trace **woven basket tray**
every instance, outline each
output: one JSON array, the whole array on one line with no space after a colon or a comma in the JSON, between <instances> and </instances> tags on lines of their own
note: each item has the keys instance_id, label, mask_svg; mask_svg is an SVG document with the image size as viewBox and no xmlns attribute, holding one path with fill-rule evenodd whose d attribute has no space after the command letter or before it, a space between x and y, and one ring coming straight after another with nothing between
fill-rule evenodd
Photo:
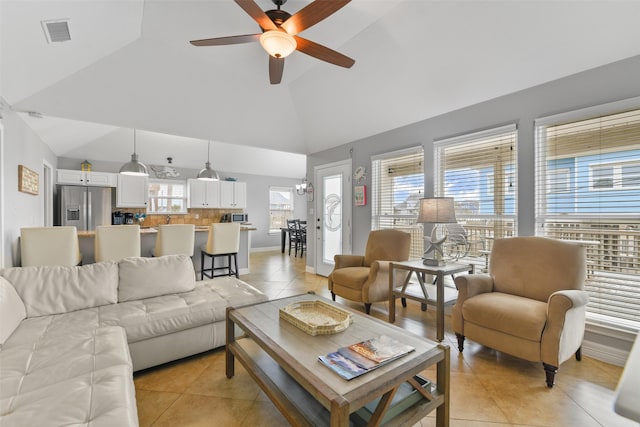
<instances>
[{"instance_id":1,"label":"woven basket tray","mask_svg":"<svg viewBox=\"0 0 640 427\"><path fill-rule=\"evenodd\" d=\"M346 329L352 322L352 317L350 313L346 311L319 300L312 301L301 301L287 305L279 310L280 317L312 336L337 333Z\"/></svg>"}]
</instances>

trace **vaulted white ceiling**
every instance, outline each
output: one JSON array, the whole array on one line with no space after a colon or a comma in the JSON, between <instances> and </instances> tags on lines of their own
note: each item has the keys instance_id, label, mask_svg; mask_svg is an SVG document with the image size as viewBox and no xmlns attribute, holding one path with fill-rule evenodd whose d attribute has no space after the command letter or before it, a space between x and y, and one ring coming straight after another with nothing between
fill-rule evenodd
<instances>
[{"instance_id":1,"label":"vaulted white ceiling","mask_svg":"<svg viewBox=\"0 0 640 427\"><path fill-rule=\"evenodd\" d=\"M38 111L45 119L26 118L57 155L81 158L85 152L101 151L102 160L124 160L131 151L130 129L137 128L155 134L178 136L165 143L178 144L175 150L202 163L202 141L209 139L228 146L253 147L303 155L319 151L621 59L640 54L640 1L548 1L356 0L300 35L355 58L353 69L338 68L296 51L286 59L282 85L268 84L267 56L258 43L215 47L194 47L187 42L194 39L256 33L259 26L232 0L30 0L0 0L0 95L17 111ZM71 42L47 44L39 21L70 18ZM282 8L293 14L310 0L289 0ZM255 0L263 10L274 8L270 0ZM149 144L163 144L164 137L148 137Z\"/></svg>"}]
</instances>

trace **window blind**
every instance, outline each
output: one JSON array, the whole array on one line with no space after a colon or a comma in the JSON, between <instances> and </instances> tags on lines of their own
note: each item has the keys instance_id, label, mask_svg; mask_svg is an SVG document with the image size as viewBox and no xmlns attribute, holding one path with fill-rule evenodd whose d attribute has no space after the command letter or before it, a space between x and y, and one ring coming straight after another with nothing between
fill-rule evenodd
<instances>
[{"instance_id":1,"label":"window blind","mask_svg":"<svg viewBox=\"0 0 640 427\"><path fill-rule=\"evenodd\" d=\"M387 228L401 229L412 234L411 242L410 259L420 258L424 250L423 225L416 223L418 213L419 199L423 197L424 185L424 151L421 146L407 150L403 150L372 157L372 187L371 192L372 230Z\"/></svg>"},{"instance_id":2,"label":"window blind","mask_svg":"<svg viewBox=\"0 0 640 427\"><path fill-rule=\"evenodd\" d=\"M456 233L463 233L468 243L467 261L479 263L484 267L484 258L490 250L494 239L515 235L515 226L517 210L517 130L515 124L501 127L435 142L435 196L454 198L457 219L462 228L457 227Z\"/></svg>"},{"instance_id":3,"label":"window blind","mask_svg":"<svg viewBox=\"0 0 640 427\"><path fill-rule=\"evenodd\" d=\"M587 251L587 282L585 287L590 297L587 310L590 320L623 328L640 329L640 99L635 109L591 115L586 112L577 112L573 115L542 119L536 122L536 230L539 235L561 239L581 241Z\"/></svg>"}]
</instances>

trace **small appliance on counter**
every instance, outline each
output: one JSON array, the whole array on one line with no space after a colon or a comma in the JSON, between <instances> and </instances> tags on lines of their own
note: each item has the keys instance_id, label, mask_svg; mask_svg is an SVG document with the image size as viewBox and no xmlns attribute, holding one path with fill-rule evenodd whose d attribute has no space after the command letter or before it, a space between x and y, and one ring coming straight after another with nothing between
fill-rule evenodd
<instances>
[{"instance_id":1,"label":"small appliance on counter","mask_svg":"<svg viewBox=\"0 0 640 427\"><path fill-rule=\"evenodd\" d=\"M120 225L124 224L124 213L120 211L116 211L112 213L112 225Z\"/></svg>"},{"instance_id":2,"label":"small appliance on counter","mask_svg":"<svg viewBox=\"0 0 640 427\"><path fill-rule=\"evenodd\" d=\"M124 213L124 224L129 225L135 224L134 223L134 214L132 213Z\"/></svg>"},{"instance_id":3,"label":"small appliance on counter","mask_svg":"<svg viewBox=\"0 0 640 427\"><path fill-rule=\"evenodd\" d=\"M235 222L246 223L248 222L248 214L244 213L231 213L231 222Z\"/></svg>"},{"instance_id":4,"label":"small appliance on counter","mask_svg":"<svg viewBox=\"0 0 640 427\"><path fill-rule=\"evenodd\" d=\"M239 222L244 224L248 223L248 214L244 213L227 213L222 216L221 221L222 222Z\"/></svg>"}]
</instances>

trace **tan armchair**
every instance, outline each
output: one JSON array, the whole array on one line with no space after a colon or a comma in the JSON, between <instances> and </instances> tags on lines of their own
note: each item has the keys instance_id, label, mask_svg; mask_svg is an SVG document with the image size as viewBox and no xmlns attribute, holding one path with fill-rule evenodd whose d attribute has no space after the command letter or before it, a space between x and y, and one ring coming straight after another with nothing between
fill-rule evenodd
<instances>
[{"instance_id":1,"label":"tan armchair","mask_svg":"<svg viewBox=\"0 0 640 427\"><path fill-rule=\"evenodd\" d=\"M574 354L580 361L580 352L585 326L585 308L588 298L583 288L586 275L585 248L579 245L541 237L515 237L495 240L490 257L489 275L472 275L455 277L455 283L459 292L457 301L452 310L452 324L458 340L459 351L462 352L465 337L492 348L529 361L541 361L545 370L547 387L552 387L558 366Z\"/></svg>"},{"instance_id":2,"label":"tan armchair","mask_svg":"<svg viewBox=\"0 0 640 427\"><path fill-rule=\"evenodd\" d=\"M411 234L402 231L391 229L370 231L364 255L334 255L335 264L334 269L328 278L328 286L334 301L336 295L350 300L364 302L366 314L370 313L371 302L387 301L389 296L389 262L394 261L404 261L408 259L410 250ZM407 275L396 274L396 286L401 286Z\"/></svg>"}]
</instances>

